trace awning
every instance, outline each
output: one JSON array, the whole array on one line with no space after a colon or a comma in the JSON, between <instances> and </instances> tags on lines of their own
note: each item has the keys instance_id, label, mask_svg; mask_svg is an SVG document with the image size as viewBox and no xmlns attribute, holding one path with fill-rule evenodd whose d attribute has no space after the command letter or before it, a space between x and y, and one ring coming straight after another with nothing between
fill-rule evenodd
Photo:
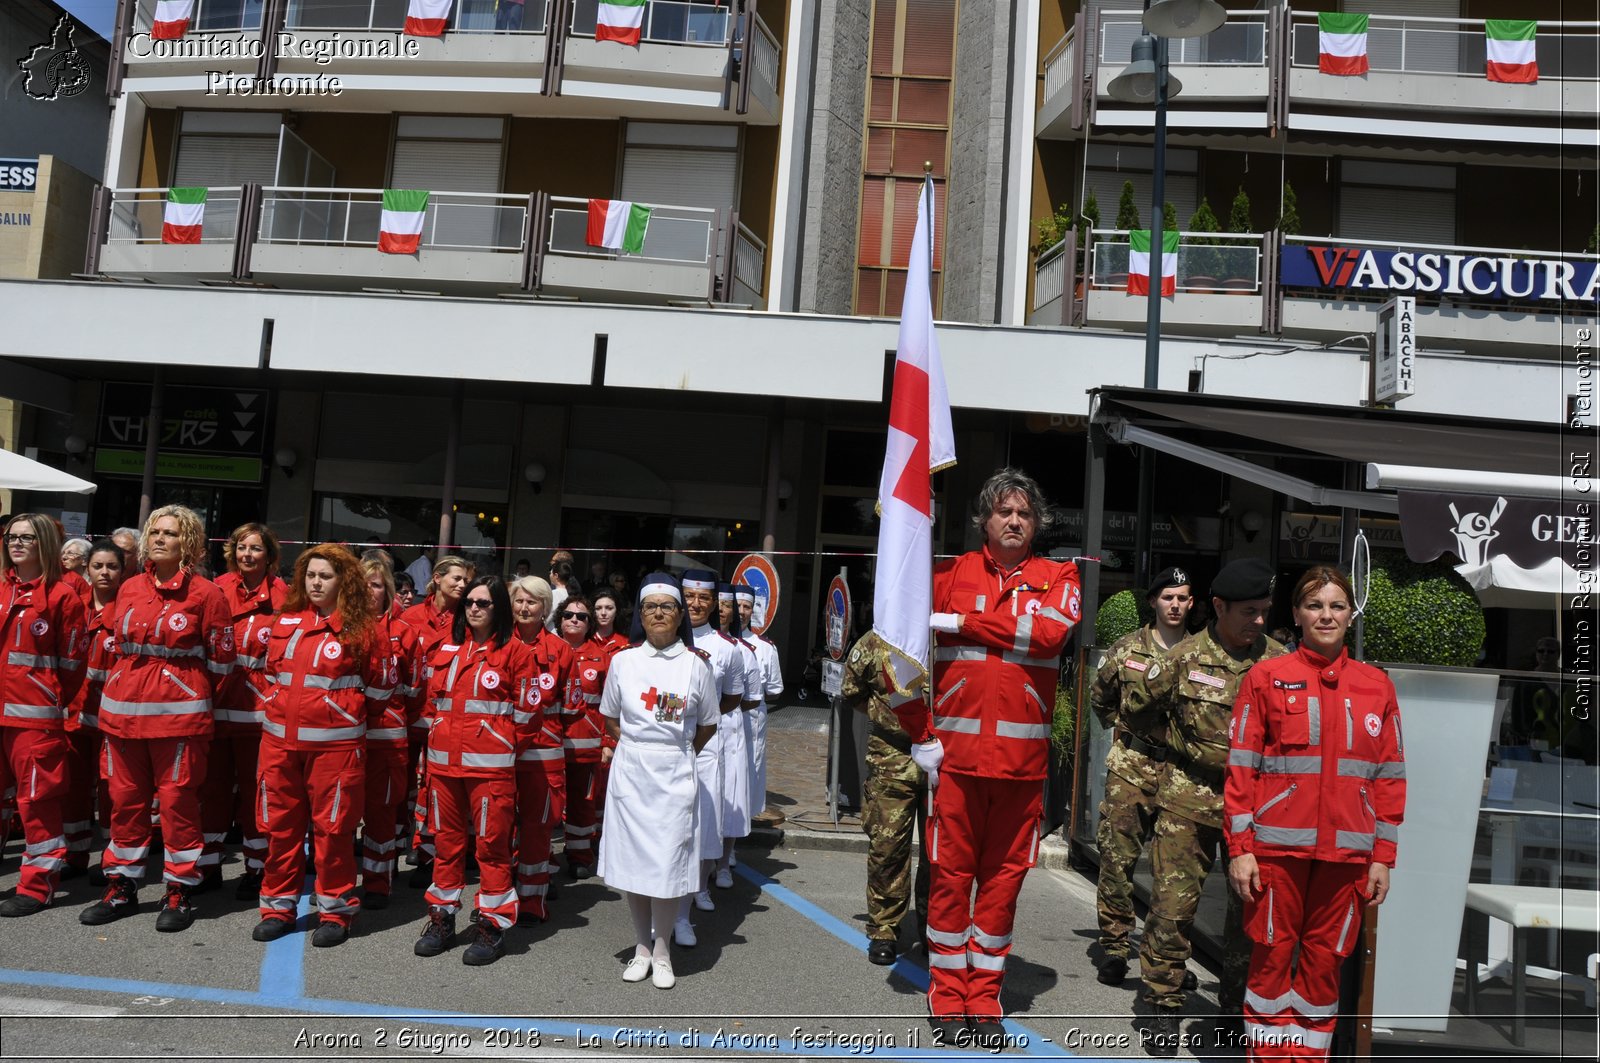
<instances>
[{"instance_id":1,"label":"awning","mask_svg":"<svg viewBox=\"0 0 1600 1063\"><path fill-rule=\"evenodd\" d=\"M1597 590L1595 525L1588 512L1600 498L1600 480L1571 478L1573 446L1558 423L1525 422L1108 387L1091 393L1091 418L1119 442L1142 445L1206 466L1311 504L1399 514L1406 551L1413 560L1428 561L1448 553L1463 562L1457 569L1479 592L1484 605L1549 606L1557 595ZM1273 467L1278 458L1323 458L1365 465L1364 491L1347 478L1349 463L1323 483Z\"/></svg>"},{"instance_id":2,"label":"awning","mask_svg":"<svg viewBox=\"0 0 1600 1063\"><path fill-rule=\"evenodd\" d=\"M96 484L56 469L13 452L0 449L0 488L35 491L92 494L97 488Z\"/></svg>"}]
</instances>

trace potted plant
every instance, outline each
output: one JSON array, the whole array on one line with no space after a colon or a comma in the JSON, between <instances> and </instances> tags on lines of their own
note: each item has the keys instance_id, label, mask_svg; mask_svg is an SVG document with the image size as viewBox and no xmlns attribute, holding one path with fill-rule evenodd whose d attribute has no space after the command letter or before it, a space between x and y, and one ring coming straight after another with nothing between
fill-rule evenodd
<instances>
[{"instance_id":1,"label":"potted plant","mask_svg":"<svg viewBox=\"0 0 1600 1063\"><path fill-rule=\"evenodd\" d=\"M1189 288L1198 291L1216 291L1219 286L1218 278L1223 257L1216 249L1218 237L1203 235L1191 235L1188 240L1186 283ZM1189 220L1188 229L1193 234L1208 234L1221 232L1221 227L1207 199L1203 197L1198 207Z\"/></svg>"},{"instance_id":2,"label":"potted plant","mask_svg":"<svg viewBox=\"0 0 1600 1063\"><path fill-rule=\"evenodd\" d=\"M1116 641L1141 625L1139 602L1132 590L1124 590L1113 595L1100 605L1096 618L1095 633L1095 645L1103 649L1108 648Z\"/></svg>"},{"instance_id":3,"label":"potted plant","mask_svg":"<svg viewBox=\"0 0 1600 1063\"><path fill-rule=\"evenodd\" d=\"M1283 186L1280 215L1275 228L1284 236L1301 234L1302 225L1297 206L1297 196L1290 182L1286 180Z\"/></svg>"},{"instance_id":4,"label":"potted plant","mask_svg":"<svg viewBox=\"0 0 1600 1063\"><path fill-rule=\"evenodd\" d=\"M1115 229L1132 232L1141 228L1141 218L1135 199L1134 187L1131 181L1125 181L1120 194L1115 223ZM1102 283L1111 288L1122 288L1126 287L1128 243L1127 238L1123 236L1118 256L1109 259L1104 267L1097 268L1097 272L1104 272Z\"/></svg>"},{"instance_id":5,"label":"potted plant","mask_svg":"<svg viewBox=\"0 0 1600 1063\"><path fill-rule=\"evenodd\" d=\"M1414 563L1398 552L1375 559L1368 586L1363 645L1365 656L1373 661L1471 668L1476 663L1486 630L1483 610L1471 588L1447 562Z\"/></svg>"},{"instance_id":6,"label":"potted plant","mask_svg":"<svg viewBox=\"0 0 1600 1063\"><path fill-rule=\"evenodd\" d=\"M1251 234L1255 232L1249 197L1241 184L1231 203L1227 229L1232 234ZM1226 254L1228 261L1222 272L1229 275L1222 285L1226 290L1247 291L1255 286L1256 278L1244 275L1250 271L1244 269L1250 257L1243 251ZM1227 242L1246 248L1253 243L1248 239L1240 235Z\"/></svg>"}]
</instances>

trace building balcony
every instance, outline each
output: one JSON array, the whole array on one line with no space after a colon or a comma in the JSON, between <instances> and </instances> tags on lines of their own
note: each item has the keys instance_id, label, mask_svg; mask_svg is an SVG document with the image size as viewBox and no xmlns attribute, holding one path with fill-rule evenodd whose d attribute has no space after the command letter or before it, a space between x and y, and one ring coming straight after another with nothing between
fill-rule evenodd
<instances>
[{"instance_id":1,"label":"building balcony","mask_svg":"<svg viewBox=\"0 0 1600 1063\"><path fill-rule=\"evenodd\" d=\"M1536 41L1539 81L1526 86L1487 81L1484 20L1371 15L1367 42L1370 70L1366 76L1337 76L1320 73L1317 12L1275 7L1266 10L1230 11L1222 28L1203 38L1169 40L1171 70L1184 86L1169 110L1169 125L1176 131L1303 129L1363 137L1433 135L1451 139L1479 140L1500 129L1505 139L1540 144L1600 144L1591 127L1600 112L1600 22L1540 21ZM1141 31L1139 10L1081 12L1043 61L1037 136L1043 139L1077 139L1092 127L1148 128L1154 119L1150 107L1126 107L1110 98L1109 84L1131 60L1131 46Z\"/></svg>"},{"instance_id":2,"label":"building balcony","mask_svg":"<svg viewBox=\"0 0 1600 1063\"><path fill-rule=\"evenodd\" d=\"M762 126L778 123L781 51L773 34L753 12L735 14L727 6L671 0L648 2L639 47L594 40L599 0L527 0L520 23L502 17L514 8L491 0L455 0L446 32L438 38L404 35L408 0L292 0L268 6L260 0L199 0L185 37L171 42L150 39L156 0L136 0L133 26L122 52L126 88L161 106L277 106L290 97L295 108L339 111L417 109L452 112L703 120L718 111Z\"/></svg>"},{"instance_id":3,"label":"building balcony","mask_svg":"<svg viewBox=\"0 0 1600 1063\"><path fill-rule=\"evenodd\" d=\"M378 251L383 189L250 186L209 189L199 244L163 244L162 221L167 188L106 190L103 234L97 233L91 271L113 280L165 284L239 285L320 291L374 291L448 295L551 297L579 301L649 305L731 303L762 309L766 246L729 211L654 204L642 250L633 255L587 244L588 200L562 197L435 191L428 196L417 254L394 254Z\"/></svg>"},{"instance_id":4,"label":"building balcony","mask_svg":"<svg viewBox=\"0 0 1600 1063\"><path fill-rule=\"evenodd\" d=\"M1345 337L1372 335L1381 305L1399 294L1417 299L1418 332L1423 348L1462 351L1473 355L1547 356L1560 352L1572 327L1594 327L1600 287L1600 256L1478 247L1251 234L1217 234L1181 232L1175 294L1163 302L1163 329L1179 335L1231 337L1258 332L1333 343ZM1127 294L1127 232L1095 230L1086 254L1076 251L1075 236L1041 253L1035 265L1032 325L1091 327L1143 331L1148 297Z\"/></svg>"}]
</instances>

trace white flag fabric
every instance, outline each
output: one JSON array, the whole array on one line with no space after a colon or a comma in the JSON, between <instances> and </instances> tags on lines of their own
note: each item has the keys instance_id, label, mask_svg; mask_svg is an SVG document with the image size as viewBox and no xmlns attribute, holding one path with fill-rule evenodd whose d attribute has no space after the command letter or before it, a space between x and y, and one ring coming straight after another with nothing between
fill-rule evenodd
<instances>
[{"instance_id":1,"label":"white flag fabric","mask_svg":"<svg viewBox=\"0 0 1600 1063\"><path fill-rule=\"evenodd\" d=\"M932 609L932 474L956 463L950 407L933 320L931 300L931 257L933 222L933 184L925 179L919 201L902 306L885 455L878 496L880 522L874 592L874 632L890 647L899 703L918 693L929 672L929 620Z\"/></svg>"}]
</instances>

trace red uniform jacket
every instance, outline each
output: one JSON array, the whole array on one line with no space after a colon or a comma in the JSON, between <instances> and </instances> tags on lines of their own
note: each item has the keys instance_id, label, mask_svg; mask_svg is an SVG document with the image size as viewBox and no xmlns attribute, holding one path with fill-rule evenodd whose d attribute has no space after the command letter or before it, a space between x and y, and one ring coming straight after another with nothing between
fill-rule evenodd
<instances>
[{"instance_id":1,"label":"red uniform jacket","mask_svg":"<svg viewBox=\"0 0 1600 1063\"><path fill-rule=\"evenodd\" d=\"M25 582L18 580L13 569L0 586L0 643L5 654L0 659L0 699L3 703L0 726L25 729L64 730L69 706L84 681L88 639L86 610L76 592L61 580L46 582L43 577Z\"/></svg>"},{"instance_id":2,"label":"red uniform jacket","mask_svg":"<svg viewBox=\"0 0 1600 1063\"><path fill-rule=\"evenodd\" d=\"M1235 702L1230 730L1230 753L1224 795L1225 824L1229 858L1245 853L1394 866L1406 787L1399 711L1394 687L1384 672L1342 654L1332 663L1304 646L1292 654L1259 662L1246 675Z\"/></svg>"},{"instance_id":3,"label":"red uniform jacket","mask_svg":"<svg viewBox=\"0 0 1600 1063\"><path fill-rule=\"evenodd\" d=\"M92 604L92 588L87 579L81 573L71 570L65 570L60 580L72 591L77 595L87 609Z\"/></svg>"},{"instance_id":4,"label":"red uniform jacket","mask_svg":"<svg viewBox=\"0 0 1600 1063\"><path fill-rule=\"evenodd\" d=\"M1040 780L1047 774L1049 740L1061 655L1081 615L1081 590L1076 565L1031 555L1012 571L1003 571L985 548L939 564L934 571L933 611L965 616L959 634L937 633L934 646L932 727L945 747L943 770L977 777ZM926 740L909 727L914 740ZM910 704L926 713L920 702Z\"/></svg>"},{"instance_id":5,"label":"red uniform jacket","mask_svg":"<svg viewBox=\"0 0 1600 1063\"><path fill-rule=\"evenodd\" d=\"M381 720L397 680L387 641L372 631L363 644L347 645L340 638L344 626L339 612L323 618L313 609L279 615L271 628L266 667L271 686L265 707L264 733L288 748L320 750L363 747L368 726Z\"/></svg>"},{"instance_id":6,"label":"red uniform jacket","mask_svg":"<svg viewBox=\"0 0 1600 1063\"><path fill-rule=\"evenodd\" d=\"M366 735L368 746L390 746L404 750L409 744L408 729L422 717L425 691L422 676L423 663L421 644L414 631L392 612L378 618L375 626L379 637L388 647L387 654L395 669L396 684L394 693L386 705L381 719L372 723Z\"/></svg>"},{"instance_id":7,"label":"red uniform jacket","mask_svg":"<svg viewBox=\"0 0 1600 1063\"><path fill-rule=\"evenodd\" d=\"M114 603L91 614L86 637L88 649L84 681L69 706L66 729L72 731L88 728L99 729L99 710L102 691L116 657L117 639L109 624L114 611Z\"/></svg>"},{"instance_id":8,"label":"red uniform jacket","mask_svg":"<svg viewBox=\"0 0 1600 1063\"><path fill-rule=\"evenodd\" d=\"M534 660L535 676L540 696L540 715L537 728L529 747L522 751L519 758L518 770L531 770L537 765L549 774L564 774L565 768L563 708L576 660L572 649L562 638L542 628L529 645Z\"/></svg>"},{"instance_id":9,"label":"red uniform jacket","mask_svg":"<svg viewBox=\"0 0 1600 1063\"><path fill-rule=\"evenodd\" d=\"M612 635L602 638L597 634L591 637L589 642L603 650L607 659L624 649L628 649L631 644L627 637L619 631L613 631Z\"/></svg>"},{"instance_id":10,"label":"red uniform jacket","mask_svg":"<svg viewBox=\"0 0 1600 1063\"><path fill-rule=\"evenodd\" d=\"M123 583L114 606L110 626L117 639L117 656L101 696L100 727L106 734L141 740L213 733L213 705L219 689L224 689L236 656L232 624L224 597L208 579L181 570L168 584L158 584L153 567Z\"/></svg>"},{"instance_id":11,"label":"red uniform jacket","mask_svg":"<svg viewBox=\"0 0 1600 1063\"><path fill-rule=\"evenodd\" d=\"M271 684L266 671L268 645L273 616L281 610L287 595L287 584L275 574L269 573L252 593L237 574L230 572L219 576L215 583L226 602L232 618L236 656L234 677L221 694L215 715L218 733L257 733L264 718L263 705Z\"/></svg>"},{"instance_id":12,"label":"red uniform jacket","mask_svg":"<svg viewBox=\"0 0 1600 1063\"><path fill-rule=\"evenodd\" d=\"M429 595L403 612L400 617L414 632L418 638L426 655L442 643L448 641L454 620L454 611L438 609L433 602L433 596Z\"/></svg>"},{"instance_id":13,"label":"red uniform jacket","mask_svg":"<svg viewBox=\"0 0 1600 1063\"><path fill-rule=\"evenodd\" d=\"M563 744L567 761L575 763L599 763L603 746L615 744L607 734L599 707L611 655L605 647L591 639L575 651L575 659L563 705L564 735Z\"/></svg>"},{"instance_id":14,"label":"red uniform jacket","mask_svg":"<svg viewBox=\"0 0 1600 1063\"><path fill-rule=\"evenodd\" d=\"M532 652L527 645L514 638L502 646L472 641L465 644L441 643L429 656L430 679L427 712L431 721L426 756L428 772L445 777L493 776L515 772L518 754L532 744L542 713L542 696Z\"/></svg>"}]
</instances>

